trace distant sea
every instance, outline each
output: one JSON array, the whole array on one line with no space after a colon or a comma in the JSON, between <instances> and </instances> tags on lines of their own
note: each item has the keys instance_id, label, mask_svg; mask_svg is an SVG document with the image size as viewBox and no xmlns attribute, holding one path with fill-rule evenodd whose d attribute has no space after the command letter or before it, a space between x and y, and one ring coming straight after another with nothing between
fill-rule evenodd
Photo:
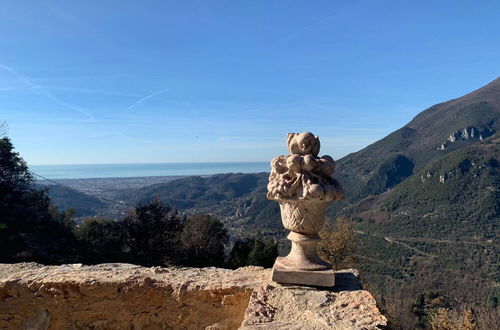
<instances>
[{"instance_id":1,"label":"distant sea","mask_svg":"<svg viewBox=\"0 0 500 330\"><path fill-rule=\"evenodd\" d=\"M50 179L72 179L95 178L143 177L154 176L179 176L202 175L207 175L223 173L247 173L270 172L269 162L227 162L225 163L155 163L133 164L96 164L74 165L32 165L28 168L35 173Z\"/></svg>"}]
</instances>

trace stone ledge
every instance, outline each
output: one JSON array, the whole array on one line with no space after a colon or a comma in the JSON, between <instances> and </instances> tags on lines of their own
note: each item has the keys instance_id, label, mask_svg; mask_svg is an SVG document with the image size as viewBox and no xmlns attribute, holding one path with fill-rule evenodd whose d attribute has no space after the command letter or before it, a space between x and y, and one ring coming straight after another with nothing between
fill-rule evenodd
<instances>
[{"instance_id":1,"label":"stone ledge","mask_svg":"<svg viewBox=\"0 0 500 330\"><path fill-rule=\"evenodd\" d=\"M386 325L386 319L379 311L371 294L361 288L354 271L336 272L336 287L328 290L314 288L281 285L270 281L271 270L258 267L246 267L235 270L212 268L155 267L149 268L126 264L104 264L92 266L83 266L79 264L56 266L45 266L33 263L0 264L0 328L51 329L69 328L120 329L142 328L191 329L320 329L375 329Z\"/></svg>"}]
</instances>

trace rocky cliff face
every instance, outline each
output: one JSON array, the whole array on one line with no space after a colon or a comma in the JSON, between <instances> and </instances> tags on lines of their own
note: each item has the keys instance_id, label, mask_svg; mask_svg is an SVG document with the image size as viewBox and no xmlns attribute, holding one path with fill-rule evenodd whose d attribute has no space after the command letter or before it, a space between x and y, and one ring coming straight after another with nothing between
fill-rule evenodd
<instances>
[{"instance_id":1,"label":"rocky cliff face","mask_svg":"<svg viewBox=\"0 0 500 330\"><path fill-rule=\"evenodd\" d=\"M105 264L93 266L72 265L48 266L30 263L0 265L0 328L7 329L220 329L375 329L386 325L386 319L379 311L371 294L361 288L354 271L337 271L336 287L331 290L304 287L284 286L270 281L270 270L257 267L245 267L234 271L214 268L148 268L125 264Z\"/></svg>"},{"instance_id":2,"label":"rocky cliff face","mask_svg":"<svg viewBox=\"0 0 500 330\"><path fill-rule=\"evenodd\" d=\"M450 143L454 143L458 141L471 140L479 140L481 141L490 136L496 132L490 127L483 127L477 128L472 126L468 126L461 130L457 130L450 134L446 141L441 144L440 150L445 150Z\"/></svg>"}]
</instances>

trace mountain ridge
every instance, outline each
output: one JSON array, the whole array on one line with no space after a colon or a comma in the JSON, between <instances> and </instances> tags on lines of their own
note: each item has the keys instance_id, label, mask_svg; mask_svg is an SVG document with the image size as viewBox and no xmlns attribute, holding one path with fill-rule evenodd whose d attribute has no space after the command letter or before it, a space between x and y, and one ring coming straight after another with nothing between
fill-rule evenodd
<instances>
[{"instance_id":1,"label":"mountain ridge","mask_svg":"<svg viewBox=\"0 0 500 330\"><path fill-rule=\"evenodd\" d=\"M374 193L382 193L384 189L376 191L369 190L365 187L370 180L377 180L376 173L379 166L385 162L386 168L394 165L390 158L400 154L415 166L412 173L421 169L430 161L456 149L479 141L475 140L456 141L443 150L440 147L447 138L458 130L473 126L476 130L488 128L492 130L490 136L500 129L500 77L485 86L469 93L464 96L434 105L418 114L408 123L399 129L359 151L348 155L338 160L336 174L340 182L345 185L347 200L351 203ZM396 185L410 175L405 175L399 180L383 188L388 189Z\"/></svg>"}]
</instances>

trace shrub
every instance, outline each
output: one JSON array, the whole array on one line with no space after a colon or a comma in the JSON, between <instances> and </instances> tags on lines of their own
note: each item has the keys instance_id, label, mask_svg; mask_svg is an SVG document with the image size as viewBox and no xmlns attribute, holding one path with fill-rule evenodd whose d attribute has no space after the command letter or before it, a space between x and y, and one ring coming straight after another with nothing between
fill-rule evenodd
<instances>
[{"instance_id":1,"label":"shrub","mask_svg":"<svg viewBox=\"0 0 500 330\"><path fill-rule=\"evenodd\" d=\"M352 225L351 221L345 218L338 218L333 226L329 225L325 226L325 229L320 232L321 240L318 245L318 252L321 257L331 263L335 269L350 268L354 266L354 254L356 250L356 234Z\"/></svg>"},{"instance_id":2,"label":"shrub","mask_svg":"<svg viewBox=\"0 0 500 330\"><path fill-rule=\"evenodd\" d=\"M440 308L430 318L429 323L431 330L474 330L478 329L473 318L472 310L468 309L464 310L462 313L448 309Z\"/></svg>"}]
</instances>

